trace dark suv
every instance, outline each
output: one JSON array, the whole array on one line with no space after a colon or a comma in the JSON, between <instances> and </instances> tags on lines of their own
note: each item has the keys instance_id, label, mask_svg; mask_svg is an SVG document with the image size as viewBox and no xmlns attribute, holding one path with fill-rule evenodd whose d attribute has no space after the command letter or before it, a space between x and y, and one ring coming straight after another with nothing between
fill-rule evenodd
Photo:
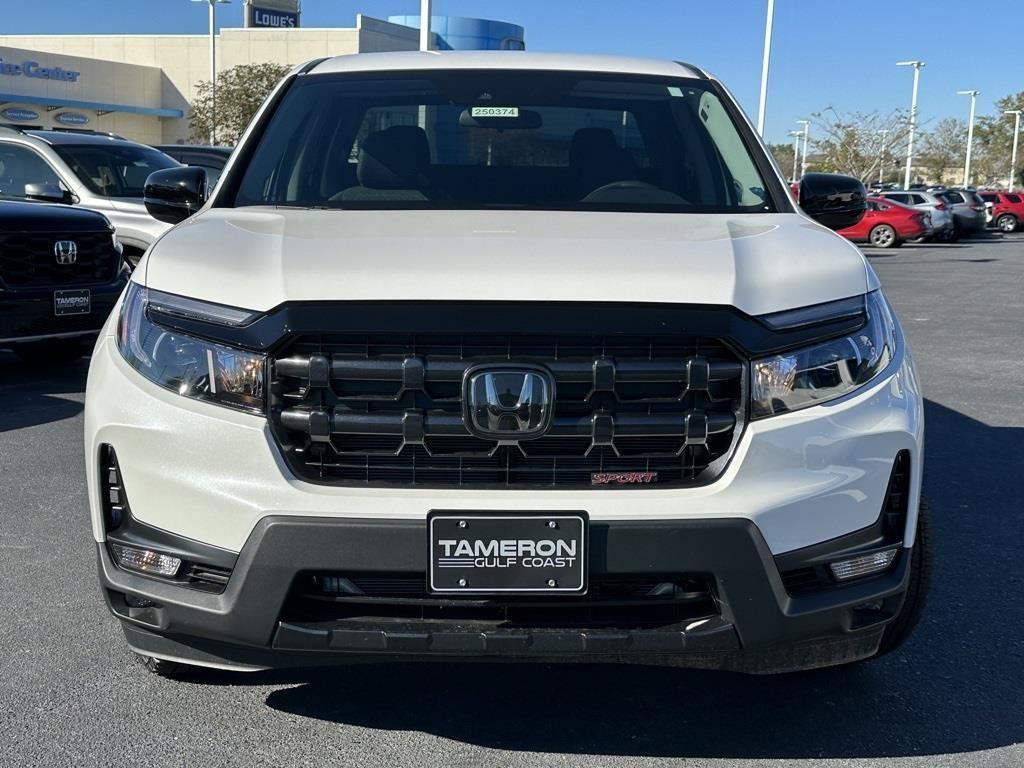
<instances>
[{"instance_id":1,"label":"dark suv","mask_svg":"<svg viewBox=\"0 0 1024 768\"><path fill-rule=\"evenodd\" d=\"M71 359L81 354L83 340L96 335L126 284L129 273L111 223L103 214L72 207L31 202L0 201L0 349L7 347L29 361L55 361Z\"/></svg>"}]
</instances>

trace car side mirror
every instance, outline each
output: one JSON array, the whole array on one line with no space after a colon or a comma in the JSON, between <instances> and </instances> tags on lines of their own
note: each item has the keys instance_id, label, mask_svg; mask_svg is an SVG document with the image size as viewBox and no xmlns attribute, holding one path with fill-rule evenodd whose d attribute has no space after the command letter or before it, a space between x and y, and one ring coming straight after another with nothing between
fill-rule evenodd
<instances>
[{"instance_id":1,"label":"car side mirror","mask_svg":"<svg viewBox=\"0 0 1024 768\"><path fill-rule=\"evenodd\" d=\"M866 190L862 182L854 177L834 174L810 173L804 175L800 182L799 193L800 205L806 214L821 224L833 230L840 230L857 224L864 215L867 209Z\"/></svg>"},{"instance_id":2,"label":"car side mirror","mask_svg":"<svg viewBox=\"0 0 1024 768\"><path fill-rule=\"evenodd\" d=\"M35 183L27 183L24 187L24 197L34 200L53 203L70 204L74 202L74 196L58 184L50 182L37 182Z\"/></svg>"},{"instance_id":3,"label":"car side mirror","mask_svg":"<svg viewBox=\"0 0 1024 768\"><path fill-rule=\"evenodd\" d=\"M149 214L160 221L172 224L177 224L197 212L205 203L207 199L206 171L196 165L164 169L150 174L144 186L144 204Z\"/></svg>"}]
</instances>

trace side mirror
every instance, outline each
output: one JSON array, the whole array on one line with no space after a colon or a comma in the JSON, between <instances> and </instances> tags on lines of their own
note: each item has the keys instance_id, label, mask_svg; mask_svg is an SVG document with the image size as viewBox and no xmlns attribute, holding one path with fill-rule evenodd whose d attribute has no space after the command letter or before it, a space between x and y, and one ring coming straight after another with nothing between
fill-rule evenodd
<instances>
[{"instance_id":1,"label":"side mirror","mask_svg":"<svg viewBox=\"0 0 1024 768\"><path fill-rule=\"evenodd\" d=\"M800 182L799 195L800 204L805 213L823 225L833 230L840 230L857 224L864 215L867 209L866 190L862 182L854 177L832 174L810 173L804 175Z\"/></svg>"},{"instance_id":2,"label":"side mirror","mask_svg":"<svg viewBox=\"0 0 1024 768\"><path fill-rule=\"evenodd\" d=\"M177 224L194 214L205 204L207 197L206 171L202 168L195 166L185 166L161 170L150 174L144 186L144 204L149 214L160 221L172 224Z\"/></svg>"},{"instance_id":3,"label":"side mirror","mask_svg":"<svg viewBox=\"0 0 1024 768\"><path fill-rule=\"evenodd\" d=\"M24 187L24 197L29 199L53 203L70 204L74 202L74 198L71 192L66 190L58 184L50 182L38 182L36 183L27 183Z\"/></svg>"}]
</instances>

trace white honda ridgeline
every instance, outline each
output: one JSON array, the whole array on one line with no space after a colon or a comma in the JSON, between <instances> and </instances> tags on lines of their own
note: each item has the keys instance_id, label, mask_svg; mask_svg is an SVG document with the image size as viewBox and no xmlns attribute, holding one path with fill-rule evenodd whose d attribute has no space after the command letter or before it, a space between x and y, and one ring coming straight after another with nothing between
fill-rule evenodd
<instances>
[{"instance_id":1,"label":"white honda ridgeline","mask_svg":"<svg viewBox=\"0 0 1024 768\"><path fill-rule=\"evenodd\" d=\"M828 230L856 223L865 208L863 185L845 176L807 175L796 207L775 164L722 84L698 68L675 62L511 52L357 54L310 62L286 77L255 118L209 200L202 168L170 168L150 175L144 198L151 214L177 225L150 247L98 341L89 374L85 435L90 502L102 590L131 647L154 673L178 674L194 664L240 670L376 659L612 660L763 672L803 669L873 659L907 639L923 607L931 566L929 525L922 499L922 398L908 347L874 273L857 249Z\"/></svg>"}]
</instances>

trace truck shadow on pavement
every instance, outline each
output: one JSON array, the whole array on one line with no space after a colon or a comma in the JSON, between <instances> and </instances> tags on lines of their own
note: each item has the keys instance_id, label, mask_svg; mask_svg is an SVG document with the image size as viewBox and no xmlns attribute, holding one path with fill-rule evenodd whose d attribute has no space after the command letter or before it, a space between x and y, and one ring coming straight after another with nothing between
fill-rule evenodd
<instances>
[{"instance_id":1,"label":"truck shadow on pavement","mask_svg":"<svg viewBox=\"0 0 1024 768\"><path fill-rule=\"evenodd\" d=\"M883 659L851 668L769 677L618 665L389 664L343 667L311 673L264 673L230 683L284 685L267 696L268 707L295 715L368 728L424 732L465 743L498 749L567 754L666 756L713 758L839 758L921 756L991 749L1024 741L1020 699L1024 684L1024 586L1019 567L1021 536L1020 488L1022 428L991 427L928 400L926 491L931 501L937 547L935 578L928 608L915 636L900 650ZM223 673L210 673L205 682L229 682Z\"/></svg>"},{"instance_id":2,"label":"truck shadow on pavement","mask_svg":"<svg viewBox=\"0 0 1024 768\"><path fill-rule=\"evenodd\" d=\"M78 361L28 370L26 365L12 353L0 351L0 433L7 431L50 423L73 417L82 412L89 359L84 357ZM83 395L79 398L69 400L66 395Z\"/></svg>"}]
</instances>

